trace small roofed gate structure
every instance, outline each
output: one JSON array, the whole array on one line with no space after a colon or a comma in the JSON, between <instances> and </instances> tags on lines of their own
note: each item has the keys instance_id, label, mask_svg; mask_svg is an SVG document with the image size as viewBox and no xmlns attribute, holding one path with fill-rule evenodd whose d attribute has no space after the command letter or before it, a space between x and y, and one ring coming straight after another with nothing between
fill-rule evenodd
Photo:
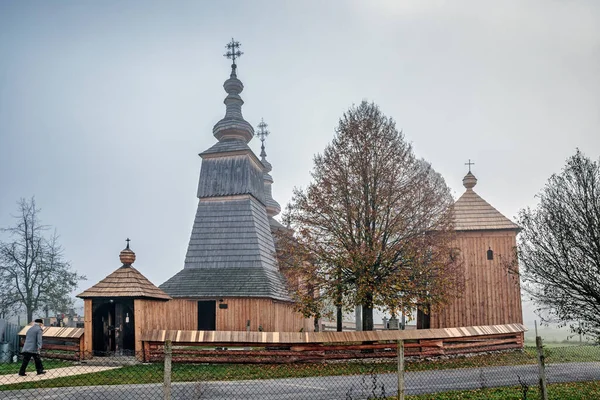
<instances>
[{"instance_id":1,"label":"small roofed gate structure","mask_svg":"<svg viewBox=\"0 0 600 400\"><path fill-rule=\"evenodd\" d=\"M132 266L136 254L129 248L129 244L120 254L120 260L123 265L98 283L76 296L84 300L84 342L83 346L86 356L111 354L130 355L141 352L141 330L150 329L196 329L196 306L195 302L171 301L171 297L158 288Z\"/></svg>"},{"instance_id":2,"label":"small roofed gate structure","mask_svg":"<svg viewBox=\"0 0 600 400\"><path fill-rule=\"evenodd\" d=\"M84 345L84 328L58 327L54 327L44 326L42 335L43 339L43 345L41 351L41 355L45 358L53 358L67 360L73 360L77 361L83 359L85 354ZM19 343L19 347L23 346L26 334L32 325L27 325L17 334L20 338Z\"/></svg>"},{"instance_id":3,"label":"small roofed gate structure","mask_svg":"<svg viewBox=\"0 0 600 400\"><path fill-rule=\"evenodd\" d=\"M438 310L432 310L429 314L419 313L418 326L422 328L444 328L468 326L523 324L519 275L517 262L515 258L516 236L520 228L503 215L478 195L473 189L477 182L476 177L469 171L462 181L467 191L454 204L455 228L457 233L456 246L462 258L464 289L463 293L455 298L447 305Z\"/></svg>"},{"instance_id":4,"label":"small roofed gate structure","mask_svg":"<svg viewBox=\"0 0 600 400\"><path fill-rule=\"evenodd\" d=\"M271 166L266 160L263 144L261 161L247 144L254 136L254 128L243 117L241 108L244 103L240 95L244 87L237 77L237 66L234 60L240 55L238 42L232 41L228 46L228 57L234 59L229 79L224 82L226 112L224 117L214 125L213 134L218 142L200 154L202 161L197 193L198 205L183 269L159 286L168 295L176 299L187 299L197 302L197 330L240 331L297 331L312 329L313 323L294 310L294 305L288 293L286 283L275 258L275 244L271 230L281 226L273 218L280 210L279 204L273 200L271 193ZM266 124L261 123L259 135L263 141L267 134Z\"/></svg>"}]
</instances>

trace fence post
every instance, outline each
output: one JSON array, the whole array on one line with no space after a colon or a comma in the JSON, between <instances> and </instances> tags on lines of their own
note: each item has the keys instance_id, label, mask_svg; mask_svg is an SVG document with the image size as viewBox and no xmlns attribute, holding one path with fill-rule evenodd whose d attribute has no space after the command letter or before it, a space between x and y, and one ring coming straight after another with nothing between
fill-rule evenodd
<instances>
[{"instance_id":1,"label":"fence post","mask_svg":"<svg viewBox=\"0 0 600 400\"><path fill-rule=\"evenodd\" d=\"M171 400L171 376L172 354L172 344L171 340L166 340L164 346L164 351L165 355L164 360L164 379L163 386L164 400Z\"/></svg>"},{"instance_id":2,"label":"fence post","mask_svg":"<svg viewBox=\"0 0 600 400\"><path fill-rule=\"evenodd\" d=\"M398 382L398 393L397 400L404 400L405 398L404 370L404 340L398 340L397 349L397 361L398 367L397 365L398 372L397 370Z\"/></svg>"},{"instance_id":3,"label":"fence post","mask_svg":"<svg viewBox=\"0 0 600 400\"><path fill-rule=\"evenodd\" d=\"M543 400L548 400L547 386L545 367L545 359L542 342L542 338L540 336L536 336L536 344L538 360L539 372L539 377L540 399Z\"/></svg>"}]
</instances>

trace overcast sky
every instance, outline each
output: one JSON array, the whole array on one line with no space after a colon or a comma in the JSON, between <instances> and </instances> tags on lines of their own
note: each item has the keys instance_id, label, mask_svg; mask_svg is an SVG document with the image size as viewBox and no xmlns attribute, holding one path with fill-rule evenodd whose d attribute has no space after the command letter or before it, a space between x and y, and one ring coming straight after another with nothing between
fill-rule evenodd
<instances>
[{"instance_id":1,"label":"overcast sky","mask_svg":"<svg viewBox=\"0 0 600 400\"><path fill-rule=\"evenodd\" d=\"M271 132L266 143L268 158L273 165L273 197L285 207L295 186L307 185L313 157L332 139L339 117L353 104L365 99L377 103L385 114L395 119L418 155L429 161L445 178L456 198L461 195L467 159L474 160L473 172L480 181L474 190L513 221L520 208L536 205L535 197L551 174L559 171L577 147L596 160L600 155L600 2L594 1L305 1L20 1L0 0L0 226L11 225L18 198L35 196L43 222L56 228L72 267L89 278L79 288L91 286L120 266L118 256L128 236L137 255L136 267L158 286L182 268L197 204L196 191L201 159L196 155L216 142L211 127L225 115L223 83L230 70L224 46L233 37L241 42L244 54L238 63L238 77L245 83L243 116L255 127L263 116ZM255 139L249 144L258 154L261 142Z\"/></svg>"}]
</instances>

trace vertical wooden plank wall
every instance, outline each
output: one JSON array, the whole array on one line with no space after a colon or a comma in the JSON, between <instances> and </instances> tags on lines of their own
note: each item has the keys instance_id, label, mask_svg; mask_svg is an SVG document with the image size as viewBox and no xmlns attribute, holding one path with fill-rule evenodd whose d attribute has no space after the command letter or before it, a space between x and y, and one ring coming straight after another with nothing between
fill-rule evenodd
<instances>
[{"instance_id":1,"label":"vertical wooden plank wall","mask_svg":"<svg viewBox=\"0 0 600 400\"><path fill-rule=\"evenodd\" d=\"M225 298L222 303L227 305L226 309L219 308L220 300L216 304L216 329L223 331L246 331L246 320L251 320L250 331L258 331L260 326L264 332L298 332L302 330L306 332L312 331L312 319L307 319L293 309L293 304L275 301L271 299L257 298ZM174 330L197 330L198 324L198 315L197 300L183 299L175 299L167 301L144 299L134 299L135 350L139 355L142 350L142 331L155 329ZM92 299L84 299L84 306L85 310L84 317L84 345L86 353L92 354Z\"/></svg>"},{"instance_id":2,"label":"vertical wooden plank wall","mask_svg":"<svg viewBox=\"0 0 600 400\"><path fill-rule=\"evenodd\" d=\"M312 332L314 328L314 322L313 318L306 318L300 313L294 310L293 304L281 302L274 302L274 310L275 314L274 319L276 323L274 331L283 332L298 332L302 330L304 332Z\"/></svg>"},{"instance_id":3,"label":"vertical wooden plank wall","mask_svg":"<svg viewBox=\"0 0 600 400\"><path fill-rule=\"evenodd\" d=\"M516 231L485 231L457 232L457 247L461 249L464 277L464 292L441 309L432 311L431 316L431 329L466 326L496 325L523 322L519 278L517 274L509 271L507 266L514 255L514 248L516 244ZM494 252L494 260L487 260L487 251L490 247Z\"/></svg>"},{"instance_id":4,"label":"vertical wooden plank wall","mask_svg":"<svg viewBox=\"0 0 600 400\"><path fill-rule=\"evenodd\" d=\"M145 310L148 300L134 299L134 323L135 347L136 357L140 358L140 355L143 349L141 339L140 341L145 324L143 319L145 314Z\"/></svg>"},{"instance_id":5,"label":"vertical wooden plank wall","mask_svg":"<svg viewBox=\"0 0 600 400\"><path fill-rule=\"evenodd\" d=\"M142 351L141 333L145 330L157 329L176 330L196 330L198 325L197 318L198 314L196 301L181 299L175 299L167 301L136 299L134 303L135 339L135 349L138 354Z\"/></svg>"},{"instance_id":6,"label":"vertical wooden plank wall","mask_svg":"<svg viewBox=\"0 0 600 400\"><path fill-rule=\"evenodd\" d=\"M297 332L301 330L308 331L311 321L305 318L294 310L292 304L263 298L224 298L222 302L217 301L216 320L216 330L223 331L242 331L246 330L246 323L250 319L250 331L258 331L260 326L264 332ZM227 308L219 308L219 304L227 304Z\"/></svg>"},{"instance_id":7,"label":"vertical wooden plank wall","mask_svg":"<svg viewBox=\"0 0 600 400\"><path fill-rule=\"evenodd\" d=\"M92 337L93 333L92 326L92 299L87 297L84 301L84 353L81 358L90 358L92 355L93 346Z\"/></svg>"}]
</instances>

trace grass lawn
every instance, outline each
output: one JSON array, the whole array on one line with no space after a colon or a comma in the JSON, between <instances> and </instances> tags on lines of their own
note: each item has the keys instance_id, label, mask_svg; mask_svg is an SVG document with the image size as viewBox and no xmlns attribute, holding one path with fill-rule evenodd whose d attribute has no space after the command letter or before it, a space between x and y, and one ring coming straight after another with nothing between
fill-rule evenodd
<instances>
[{"instance_id":1,"label":"grass lawn","mask_svg":"<svg viewBox=\"0 0 600 400\"><path fill-rule=\"evenodd\" d=\"M273 364L263 365L245 364L172 364L172 382L244 380L253 379L275 379L280 378L362 374L395 372L397 367L395 360L391 359L384 362L335 362L324 364ZM159 383L163 381L163 364L150 364L125 366L118 369L83 375L66 377L34 382L26 382L0 386L0 390L49 387L151 383ZM406 362L406 371L417 371L496 366L531 364L537 363L535 348L526 348L522 351L454 358L443 360L422 360ZM600 361L600 346L590 346L578 347L572 346L564 348L549 348L545 349L547 363L586 361ZM0 374L14 374L18 372L19 364L0 364ZM73 365L75 363L50 360L44 360L45 368L50 369ZM80 363L83 372L87 366ZM477 397L453 397L457 398L479 398ZM34 370L33 365L29 366Z\"/></svg>"},{"instance_id":2,"label":"grass lawn","mask_svg":"<svg viewBox=\"0 0 600 400\"><path fill-rule=\"evenodd\" d=\"M506 388L498 388L467 391L446 392L446 393L411 396L406 396L406 400L461 400L465 399L474 400L523 400L521 387L508 387ZM591 382L585 382L554 384L548 385L548 396L550 400L583 400L600 399L600 381L593 381ZM527 399L539 399L539 392L537 388L531 387L527 393Z\"/></svg>"}]
</instances>

